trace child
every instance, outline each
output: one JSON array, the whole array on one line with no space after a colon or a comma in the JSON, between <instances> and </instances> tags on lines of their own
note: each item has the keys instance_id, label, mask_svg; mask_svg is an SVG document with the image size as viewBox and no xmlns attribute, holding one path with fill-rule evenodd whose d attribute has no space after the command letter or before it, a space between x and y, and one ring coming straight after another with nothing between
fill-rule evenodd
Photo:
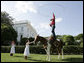
<instances>
[{"instance_id":1,"label":"child","mask_svg":"<svg viewBox=\"0 0 84 63\"><path fill-rule=\"evenodd\" d=\"M11 44L12 48L11 46L10 56L13 56L13 53L15 53L15 42L13 40Z\"/></svg>"},{"instance_id":2,"label":"child","mask_svg":"<svg viewBox=\"0 0 84 63\"><path fill-rule=\"evenodd\" d=\"M56 38L54 30L55 30L55 16L53 12L53 18L49 21L51 21L50 25L52 28L52 33L55 41Z\"/></svg>"},{"instance_id":3,"label":"child","mask_svg":"<svg viewBox=\"0 0 84 63\"><path fill-rule=\"evenodd\" d=\"M27 61L27 56L30 54L29 49L29 44L34 43L32 42L30 43L28 39L26 45L24 52L24 57Z\"/></svg>"}]
</instances>

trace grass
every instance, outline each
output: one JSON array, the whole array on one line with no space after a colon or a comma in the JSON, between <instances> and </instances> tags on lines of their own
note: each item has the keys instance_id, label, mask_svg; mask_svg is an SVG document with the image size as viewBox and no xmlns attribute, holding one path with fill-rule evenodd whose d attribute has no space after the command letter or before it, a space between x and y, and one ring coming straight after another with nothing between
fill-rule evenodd
<instances>
[{"instance_id":1,"label":"grass","mask_svg":"<svg viewBox=\"0 0 84 63\"><path fill-rule=\"evenodd\" d=\"M1 53L1 62L47 62L49 61L46 61L46 55L44 54L30 54L27 60L24 59L24 55L19 53L16 53L12 56L10 56L10 53ZM51 55L51 61L50 62L83 62L83 55L64 55L64 59L61 59L61 56L59 60L58 58L58 55Z\"/></svg>"}]
</instances>

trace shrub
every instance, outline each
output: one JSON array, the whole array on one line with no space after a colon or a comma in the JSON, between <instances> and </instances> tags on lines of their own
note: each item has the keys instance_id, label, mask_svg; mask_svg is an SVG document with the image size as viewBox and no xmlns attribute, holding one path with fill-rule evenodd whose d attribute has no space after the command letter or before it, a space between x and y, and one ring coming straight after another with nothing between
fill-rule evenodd
<instances>
[{"instance_id":1,"label":"shrub","mask_svg":"<svg viewBox=\"0 0 84 63\"><path fill-rule=\"evenodd\" d=\"M64 48L64 53L67 54L82 54L83 52L83 47L72 45L68 45L70 46L64 46L63 50Z\"/></svg>"},{"instance_id":2,"label":"shrub","mask_svg":"<svg viewBox=\"0 0 84 63\"><path fill-rule=\"evenodd\" d=\"M43 50L42 46L30 46L30 53L34 53L38 54L36 53L41 54L39 53L45 54L46 53L44 49ZM24 53L25 46L16 46L15 49L15 53ZM9 53L11 48L11 46L1 46L1 52L4 53Z\"/></svg>"},{"instance_id":3,"label":"shrub","mask_svg":"<svg viewBox=\"0 0 84 63\"><path fill-rule=\"evenodd\" d=\"M15 52L18 53L24 53L25 46L16 46L15 48Z\"/></svg>"},{"instance_id":4,"label":"shrub","mask_svg":"<svg viewBox=\"0 0 84 63\"><path fill-rule=\"evenodd\" d=\"M30 46L30 53L42 54L45 54L46 53L42 46Z\"/></svg>"},{"instance_id":5,"label":"shrub","mask_svg":"<svg viewBox=\"0 0 84 63\"><path fill-rule=\"evenodd\" d=\"M83 54L83 47L71 45L69 46L64 46L63 50L64 54ZM41 54L45 54L46 53L44 49L43 50L43 46L39 45L39 46L34 45L36 46L32 45L34 46L30 46L29 51L30 49L30 53ZM15 52L18 53L24 53L25 46L16 46L15 48ZM10 52L10 48L12 47L8 46L1 46L1 52L4 53L9 53ZM55 53L57 52L54 52L51 54Z\"/></svg>"},{"instance_id":6,"label":"shrub","mask_svg":"<svg viewBox=\"0 0 84 63\"><path fill-rule=\"evenodd\" d=\"M4 53L9 53L11 48L10 46L1 46L1 52Z\"/></svg>"}]
</instances>

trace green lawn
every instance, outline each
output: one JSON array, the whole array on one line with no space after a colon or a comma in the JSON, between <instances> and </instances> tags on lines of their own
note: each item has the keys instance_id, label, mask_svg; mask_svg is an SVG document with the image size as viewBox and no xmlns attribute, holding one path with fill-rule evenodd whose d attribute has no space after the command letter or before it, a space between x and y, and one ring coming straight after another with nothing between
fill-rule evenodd
<instances>
[{"instance_id":1,"label":"green lawn","mask_svg":"<svg viewBox=\"0 0 84 63\"><path fill-rule=\"evenodd\" d=\"M19 53L20 54L16 53L15 52L14 56L10 56L10 53L1 53L1 62L47 62L49 61L46 61L46 55L44 54L30 54L27 60L24 59L24 55ZM51 61L50 62L83 62L83 55L64 55L64 59L58 59L58 55L51 55Z\"/></svg>"}]
</instances>

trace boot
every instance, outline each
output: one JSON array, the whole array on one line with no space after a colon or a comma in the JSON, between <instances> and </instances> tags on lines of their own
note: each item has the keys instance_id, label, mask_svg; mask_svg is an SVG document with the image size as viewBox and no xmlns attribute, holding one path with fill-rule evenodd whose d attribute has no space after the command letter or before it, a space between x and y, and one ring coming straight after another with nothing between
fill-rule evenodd
<instances>
[{"instance_id":1,"label":"boot","mask_svg":"<svg viewBox=\"0 0 84 63\"><path fill-rule=\"evenodd\" d=\"M10 53L10 56L13 56L13 53Z\"/></svg>"}]
</instances>

